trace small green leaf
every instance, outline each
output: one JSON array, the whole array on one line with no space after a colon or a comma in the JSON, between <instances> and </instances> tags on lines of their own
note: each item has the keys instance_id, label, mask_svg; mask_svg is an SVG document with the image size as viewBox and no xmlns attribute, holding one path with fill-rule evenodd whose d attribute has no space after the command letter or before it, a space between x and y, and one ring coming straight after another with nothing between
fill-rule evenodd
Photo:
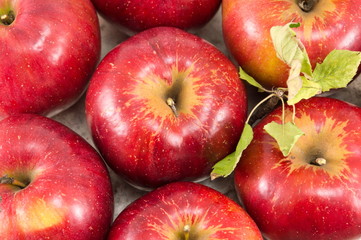
<instances>
[{"instance_id":1,"label":"small green leaf","mask_svg":"<svg viewBox=\"0 0 361 240\"><path fill-rule=\"evenodd\" d=\"M293 105L297 103L303 99L308 99L322 92L322 88L320 84L316 82L309 80L306 77L302 76L300 78L302 82L301 87L297 92L295 95L289 95L287 103L289 105ZM295 84L300 84L298 83L297 83Z\"/></svg>"},{"instance_id":2,"label":"small green leaf","mask_svg":"<svg viewBox=\"0 0 361 240\"><path fill-rule=\"evenodd\" d=\"M300 137L305 134L296 126L296 125L291 122L287 122L286 124L279 124L275 122L272 122L264 126L265 131L269 134L276 140L278 144L280 149L284 156L288 156L292 148Z\"/></svg>"},{"instance_id":3,"label":"small green leaf","mask_svg":"<svg viewBox=\"0 0 361 240\"><path fill-rule=\"evenodd\" d=\"M290 23L289 26L291 28L296 28L300 27L301 24L299 22L297 23Z\"/></svg>"},{"instance_id":4,"label":"small green leaf","mask_svg":"<svg viewBox=\"0 0 361 240\"><path fill-rule=\"evenodd\" d=\"M230 175L233 171L237 165L241 157L243 152L248 146L253 138L253 131L251 126L247 123L245 125L239 141L236 148L236 151L230 154L226 157L220 161L216 163L213 167L213 171L211 173L211 179L214 180L215 178L222 177L226 177Z\"/></svg>"},{"instance_id":5,"label":"small green leaf","mask_svg":"<svg viewBox=\"0 0 361 240\"><path fill-rule=\"evenodd\" d=\"M240 67L239 68L239 72L240 78L246 81L251 85L257 88L262 91L265 91L266 89L256 81L253 77L249 75Z\"/></svg>"},{"instance_id":6,"label":"small green leaf","mask_svg":"<svg viewBox=\"0 0 361 240\"><path fill-rule=\"evenodd\" d=\"M314 71L313 76L313 81L318 82L322 87L322 91L328 91L334 88L342 88L346 87L356 74L361 61L361 52L356 51L340 50L332 50L324 60L322 64L317 64Z\"/></svg>"},{"instance_id":7,"label":"small green leaf","mask_svg":"<svg viewBox=\"0 0 361 240\"><path fill-rule=\"evenodd\" d=\"M283 26L275 26L271 28L270 32L274 47L276 51L278 57L289 66L292 68L294 61L299 61L301 64L301 72L307 76L312 76L312 67L307 53L301 41L296 37L296 33L289 27L296 27L295 23L290 23Z\"/></svg>"}]
</instances>

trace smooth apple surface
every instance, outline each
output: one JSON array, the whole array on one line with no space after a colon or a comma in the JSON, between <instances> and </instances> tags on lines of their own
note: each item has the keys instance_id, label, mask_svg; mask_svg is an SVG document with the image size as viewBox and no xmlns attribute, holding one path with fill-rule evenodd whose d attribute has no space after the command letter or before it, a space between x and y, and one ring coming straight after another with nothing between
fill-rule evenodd
<instances>
[{"instance_id":1,"label":"smooth apple surface","mask_svg":"<svg viewBox=\"0 0 361 240\"><path fill-rule=\"evenodd\" d=\"M320 63L333 49L346 49L356 51L361 51L361 19L360 2L357 0L279 0L255 0L251 1L243 0L224 0L222 3L222 16L223 34L226 45L233 57L243 69L265 87L286 87L286 82L289 72L289 67L277 58L270 35L270 29L274 26L284 25L291 22L298 22L302 25L298 28L293 29L305 47L309 55L312 66L315 67L316 63Z\"/></svg>"},{"instance_id":2,"label":"smooth apple surface","mask_svg":"<svg viewBox=\"0 0 361 240\"><path fill-rule=\"evenodd\" d=\"M16 240L21 239L70 239L85 240L92 239L96 240L105 239L113 219L113 197L112 188L108 171L101 157L85 140L63 125L50 119L41 116L30 114L9 116L0 122L0 154L1 158L0 169L0 217L1 221L0 228L0 239Z\"/></svg>"},{"instance_id":3,"label":"smooth apple surface","mask_svg":"<svg viewBox=\"0 0 361 240\"><path fill-rule=\"evenodd\" d=\"M49 116L58 113L76 101L84 91L99 59L100 53L100 32L98 20L94 7L89 0L65 0L53 1L31 0L0 0L0 52L1 56L0 61L0 119L19 113L35 113Z\"/></svg>"},{"instance_id":4,"label":"smooth apple surface","mask_svg":"<svg viewBox=\"0 0 361 240\"><path fill-rule=\"evenodd\" d=\"M161 187L147 194L133 202L118 215L111 228L108 238L110 240L176 240L199 240L226 239L249 240L262 240L261 234L258 228L254 222L249 216L239 205L229 198L217 191L213 189L197 183L185 182L176 182Z\"/></svg>"},{"instance_id":5,"label":"smooth apple surface","mask_svg":"<svg viewBox=\"0 0 361 240\"><path fill-rule=\"evenodd\" d=\"M93 75L86 97L86 116L95 144L111 168L135 185L147 188L153 188L169 182L181 180L194 180L206 177L215 163L234 151L244 125L247 108L247 101L244 85L239 79L237 70L227 57L212 45L200 38L177 28L161 27L147 30L132 37L115 48L104 58Z\"/></svg>"},{"instance_id":6,"label":"smooth apple surface","mask_svg":"<svg viewBox=\"0 0 361 240\"><path fill-rule=\"evenodd\" d=\"M254 129L254 139L244 153L235 171L235 185L240 200L248 212L268 239L317 240L361 239L361 233L361 108L339 100L319 97L306 100L296 104L296 111L295 124L305 133L298 140L288 156L284 157L274 139L263 129L266 124L272 121L281 122L281 109L276 110L261 121ZM286 121L291 120L292 116L292 109L288 108L286 112Z\"/></svg>"},{"instance_id":7,"label":"smooth apple surface","mask_svg":"<svg viewBox=\"0 0 361 240\"><path fill-rule=\"evenodd\" d=\"M222 0L156 0L150 1L134 0L130 1L126 0L92 0L93 3L102 16L109 20L118 24L125 28L134 32L142 31L150 28L162 26L177 27L183 29L199 28L209 22L216 13L220 6Z\"/></svg>"}]
</instances>

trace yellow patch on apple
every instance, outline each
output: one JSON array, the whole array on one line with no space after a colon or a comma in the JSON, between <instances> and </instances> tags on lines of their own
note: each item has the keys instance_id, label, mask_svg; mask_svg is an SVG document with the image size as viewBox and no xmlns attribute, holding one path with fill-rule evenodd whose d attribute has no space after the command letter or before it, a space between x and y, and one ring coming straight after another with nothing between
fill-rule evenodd
<instances>
[{"instance_id":1,"label":"yellow patch on apple","mask_svg":"<svg viewBox=\"0 0 361 240\"><path fill-rule=\"evenodd\" d=\"M28 232L37 231L49 228L59 224L63 221L65 214L63 210L55 207L48 204L42 199L38 199L31 200L26 208L17 208L16 212L17 212L18 225L23 232Z\"/></svg>"},{"instance_id":2,"label":"yellow patch on apple","mask_svg":"<svg viewBox=\"0 0 361 240\"><path fill-rule=\"evenodd\" d=\"M178 99L183 99L180 108L178 109L179 113L188 114L193 114L190 110L193 105L200 105L200 100L195 93L197 89L196 83L198 79L190 75L193 69L193 64L187 69L180 71L176 63L172 68L169 74L169 79L163 79L159 76L152 73L136 80L142 81L146 84L137 84L135 89L130 92L126 92L127 94L131 94L135 96L142 96L133 98L129 101L133 103L125 103L131 105L142 103L145 105L140 112L144 116L156 114L160 117L164 118L168 117L168 119L177 119L173 117L169 118L169 117L174 115L171 108L167 104L165 98L170 97L166 94L174 95ZM188 97L180 97L184 95Z\"/></svg>"},{"instance_id":3,"label":"yellow patch on apple","mask_svg":"<svg viewBox=\"0 0 361 240\"><path fill-rule=\"evenodd\" d=\"M289 156L277 164L274 168L281 166L283 161L290 162L289 169L289 175L301 168L307 168L315 172L318 171L323 171L328 174L331 178L340 179L338 180L348 179L351 171L346 161L345 160L350 153L347 149L347 146L343 143L349 134L355 134L353 133L347 133L344 129L348 123L346 122L340 122L326 116L324 112L325 120L323 125L317 125L312 122L314 122L306 113L302 113L300 118L295 118L295 124L306 134L300 137L297 143L293 148ZM325 159L328 163L321 167L320 167L309 164L305 162L305 158L311 160L312 156L317 157L318 155ZM313 151L313 155L309 153ZM291 113L288 113L288 118Z\"/></svg>"},{"instance_id":4,"label":"yellow patch on apple","mask_svg":"<svg viewBox=\"0 0 361 240\"><path fill-rule=\"evenodd\" d=\"M298 13L298 17L302 19L302 23L304 35L306 41L310 41L312 36L312 29L324 29L326 23L325 19L330 18L340 17L342 14L340 7L336 7L335 3L331 0L323 0L322 3L316 5L313 11L307 13L302 11L295 1L291 0L275 0L280 1L290 2L291 4L290 8L285 11L281 16L283 21L288 21L293 18L292 16L295 12ZM339 14L331 14L336 11Z\"/></svg>"},{"instance_id":5,"label":"yellow patch on apple","mask_svg":"<svg viewBox=\"0 0 361 240\"><path fill-rule=\"evenodd\" d=\"M237 231L238 229L230 227L224 227L220 225L215 225L217 226L210 225L207 219L212 219L213 215L209 216L208 210L204 212L201 210L197 211L197 209L190 212L184 211L184 212L180 209L172 215L168 213L163 209L161 207L160 211L163 211L165 215L167 215L168 219L158 219L164 223L162 224L149 224L149 228L159 233L164 240L190 239L209 240L222 240L218 238L212 237L212 235L219 231ZM170 205L175 203L169 202L169 206Z\"/></svg>"}]
</instances>

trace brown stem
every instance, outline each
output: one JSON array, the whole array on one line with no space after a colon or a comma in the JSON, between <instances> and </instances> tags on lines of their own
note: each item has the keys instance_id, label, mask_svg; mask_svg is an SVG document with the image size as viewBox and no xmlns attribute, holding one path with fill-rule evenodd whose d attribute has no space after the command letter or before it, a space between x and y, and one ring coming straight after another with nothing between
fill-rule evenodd
<instances>
[{"instance_id":1,"label":"brown stem","mask_svg":"<svg viewBox=\"0 0 361 240\"><path fill-rule=\"evenodd\" d=\"M326 159L322 158L323 157L319 157L317 158L312 161L311 160L311 164L318 166L322 166L326 164L327 163Z\"/></svg>"},{"instance_id":2,"label":"brown stem","mask_svg":"<svg viewBox=\"0 0 361 240\"><path fill-rule=\"evenodd\" d=\"M300 7L302 11L307 12L313 11L311 10L316 6L319 1L320 0L297 0L297 3L299 7Z\"/></svg>"},{"instance_id":3,"label":"brown stem","mask_svg":"<svg viewBox=\"0 0 361 240\"><path fill-rule=\"evenodd\" d=\"M251 125L253 125L257 120L261 119L266 115L276 108L279 104L280 100L280 98L276 96L274 96L268 100L262 107L260 107L254 112L250 118L248 123Z\"/></svg>"},{"instance_id":4,"label":"brown stem","mask_svg":"<svg viewBox=\"0 0 361 240\"><path fill-rule=\"evenodd\" d=\"M6 175L0 178L0 184L9 184L15 186L16 186L22 189L26 187L27 185L22 182L18 180L13 178Z\"/></svg>"},{"instance_id":5,"label":"brown stem","mask_svg":"<svg viewBox=\"0 0 361 240\"><path fill-rule=\"evenodd\" d=\"M11 10L6 14L4 14L0 16L0 23L4 25L9 25L13 23L15 19L15 13Z\"/></svg>"},{"instance_id":6,"label":"brown stem","mask_svg":"<svg viewBox=\"0 0 361 240\"><path fill-rule=\"evenodd\" d=\"M173 99L169 97L170 98L167 98L166 102L169 107L171 108L175 116L178 117L178 114L175 103Z\"/></svg>"}]
</instances>

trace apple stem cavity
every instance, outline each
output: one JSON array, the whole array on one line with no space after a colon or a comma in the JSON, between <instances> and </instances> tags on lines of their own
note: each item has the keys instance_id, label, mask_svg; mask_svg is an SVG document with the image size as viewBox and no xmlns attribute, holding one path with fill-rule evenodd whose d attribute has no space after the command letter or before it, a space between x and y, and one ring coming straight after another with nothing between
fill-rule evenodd
<instances>
[{"instance_id":1,"label":"apple stem cavity","mask_svg":"<svg viewBox=\"0 0 361 240\"><path fill-rule=\"evenodd\" d=\"M169 97L170 98L167 98L166 102L167 104L172 110L175 116L178 117L178 113L176 107L175 100L174 102L173 98Z\"/></svg>"},{"instance_id":2,"label":"apple stem cavity","mask_svg":"<svg viewBox=\"0 0 361 240\"><path fill-rule=\"evenodd\" d=\"M10 177L6 175L2 177L0 179L0 184L7 184L12 185L18 187L22 189L26 187L28 185L14 178Z\"/></svg>"},{"instance_id":3,"label":"apple stem cavity","mask_svg":"<svg viewBox=\"0 0 361 240\"><path fill-rule=\"evenodd\" d=\"M309 12L312 11L315 6L319 1L320 0L297 0L297 3L301 10L305 12Z\"/></svg>"},{"instance_id":4,"label":"apple stem cavity","mask_svg":"<svg viewBox=\"0 0 361 240\"><path fill-rule=\"evenodd\" d=\"M4 14L0 16L0 22L2 25L6 25L6 26L10 25L14 22L15 18L15 14L14 11L10 10L7 14Z\"/></svg>"}]
</instances>

